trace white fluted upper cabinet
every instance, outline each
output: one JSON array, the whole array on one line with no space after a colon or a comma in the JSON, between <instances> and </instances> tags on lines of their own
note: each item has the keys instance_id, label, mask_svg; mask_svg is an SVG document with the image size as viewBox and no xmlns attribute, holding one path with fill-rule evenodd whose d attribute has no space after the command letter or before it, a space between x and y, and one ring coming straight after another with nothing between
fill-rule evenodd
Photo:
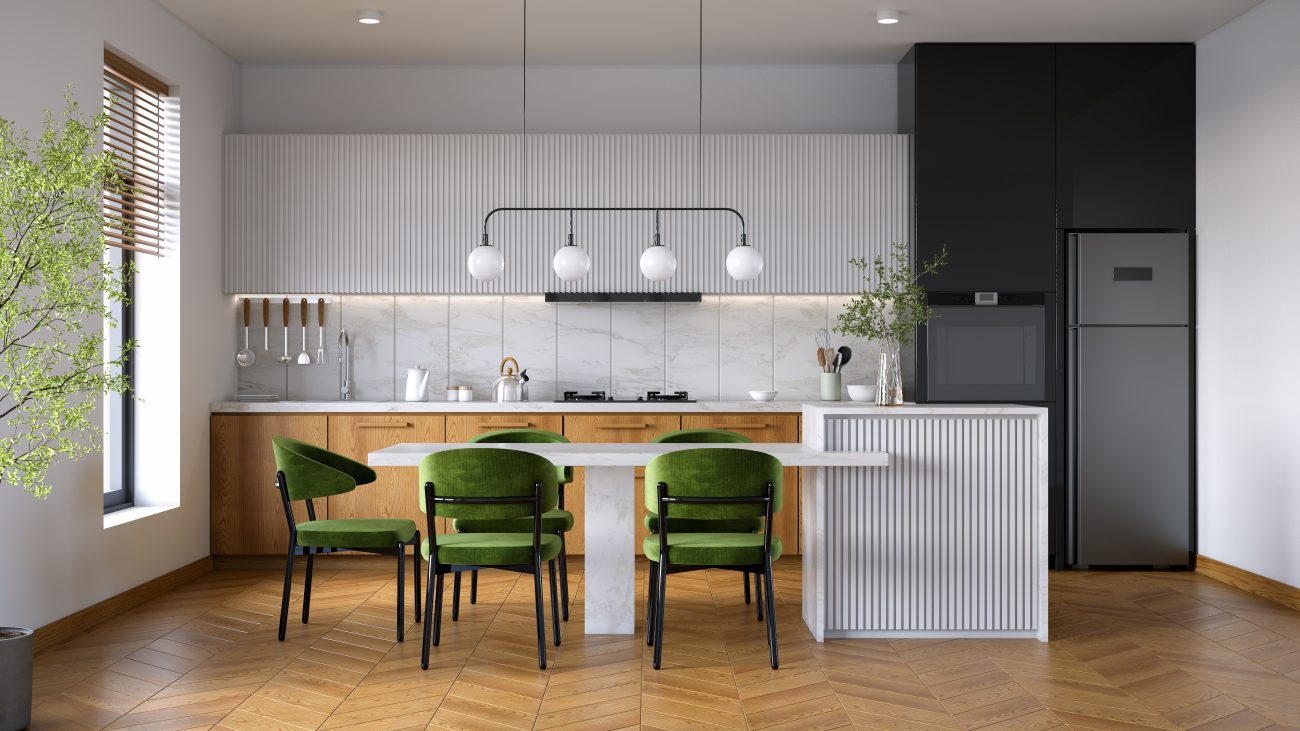
<instances>
[{"instance_id":1,"label":"white fluted upper cabinet","mask_svg":"<svg viewBox=\"0 0 1300 731\"><path fill-rule=\"evenodd\" d=\"M696 135L276 135L226 136L224 289L229 293L292 292L376 294L478 293L525 294L555 291L751 293L756 294L860 292L861 279L847 259L883 253L892 242L910 240L910 141L906 135L705 135L702 148ZM653 236L652 212L576 212L574 241L591 255L592 269L582 281L562 282L552 271L551 258L564 241L568 220L563 212L513 212L494 215L487 232L506 258L505 274L496 282L479 283L469 276L464 259L481 238L483 216L497 206L724 206L738 209L748 221L749 242L764 255L765 271L752 282L736 282L725 274L725 254L739 241L739 222L729 214L665 212L661 220L662 242L677 254L677 273L666 282L651 283L639 274L638 258Z\"/></svg>"}]
</instances>

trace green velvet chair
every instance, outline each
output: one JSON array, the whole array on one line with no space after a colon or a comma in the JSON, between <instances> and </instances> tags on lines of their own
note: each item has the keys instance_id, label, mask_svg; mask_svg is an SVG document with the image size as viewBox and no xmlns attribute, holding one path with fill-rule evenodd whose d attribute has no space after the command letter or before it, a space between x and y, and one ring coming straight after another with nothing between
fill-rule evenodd
<instances>
[{"instance_id":1,"label":"green velvet chair","mask_svg":"<svg viewBox=\"0 0 1300 731\"><path fill-rule=\"evenodd\" d=\"M645 507L657 515L658 532L645 538L642 549L650 562L650 591L647 600L647 618L654 647L653 668L660 669L664 639L664 612L666 579L670 573L715 568L762 574L767 610L767 635L771 668L779 668L772 566L783 550L780 538L771 534L772 516L780 510L782 501L782 466L776 458L762 452L724 447L686 450L659 455L649 461L645 471ZM672 518L721 521L761 518L765 522L762 534L746 531L674 532Z\"/></svg>"},{"instance_id":2,"label":"green velvet chair","mask_svg":"<svg viewBox=\"0 0 1300 731\"><path fill-rule=\"evenodd\" d=\"M652 441L656 443L752 443L752 439L743 434L723 429L697 428L666 432L655 437ZM671 530L681 532L705 532L712 531L760 533L763 529L762 518L747 518L724 521L705 521L689 518L673 518L670 522ZM759 574L755 574L754 581L757 599L756 616L760 622L763 618L762 593ZM644 526L652 533L657 533L657 516L649 510L644 517ZM744 603L751 604L750 576L748 572L743 572ZM647 645L652 640L647 630Z\"/></svg>"},{"instance_id":3,"label":"green velvet chair","mask_svg":"<svg viewBox=\"0 0 1300 731\"><path fill-rule=\"evenodd\" d=\"M420 462L420 507L426 514L429 537L422 543L422 554L429 563L426 615L420 667L428 668L430 645L439 645L445 574L493 568L533 574L539 669L546 669L545 626L541 584L542 562L548 563L554 645L560 645L560 623L556 592L555 559L561 552L561 537L542 531L542 516L557 505L557 471L548 459L526 452L499 448L463 448L431 453ZM435 526L437 516L460 520L501 521L525 518L531 522L528 532L478 532L437 534Z\"/></svg>"},{"instance_id":4,"label":"green velvet chair","mask_svg":"<svg viewBox=\"0 0 1300 731\"><path fill-rule=\"evenodd\" d=\"M277 470L276 483L281 496L290 536L286 564L278 633L279 641L285 639L294 560L295 555L306 555L306 563L301 622L308 623L314 557L317 553L348 550L397 556L397 641L404 641L405 617L405 565L406 547L420 545L420 533L415 522L407 519L351 519L317 520L313 500L347 493L376 480L376 473L370 467L313 445L286 437L275 437L272 441ZM419 559L414 565L415 621L421 622ZM308 521L299 523L295 519L291 503L305 500Z\"/></svg>"},{"instance_id":5,"label":"green velvet chair","mask_svg":"<svg viewBox=\"0 0 1300 731\"><path fill-rule=\"evenodd\" d=\"M556 467L558 482L557 509L549 510L543 515L542 528L543 532L560 536L561 550L558 560L562 615L563 620L567 622L570 614L569 589L567 574L567 550L565 544L565 534L574 526L574 518L572 513L564 509L565 497L564 486L573 481L573 467ZM558 433L546 430L521 428L497 430L483 433L470 439L470 443L569 443L568 439ZM498 521L487 521L468 519L460 519L454 522L454 529L458 532L531 532L531 518L517 518ZM454 622L458 619L461 577L458 573L454 580L451 618ZM470 604L476 604L478 571L471 571Z\"/></svg>"}]
</instances>

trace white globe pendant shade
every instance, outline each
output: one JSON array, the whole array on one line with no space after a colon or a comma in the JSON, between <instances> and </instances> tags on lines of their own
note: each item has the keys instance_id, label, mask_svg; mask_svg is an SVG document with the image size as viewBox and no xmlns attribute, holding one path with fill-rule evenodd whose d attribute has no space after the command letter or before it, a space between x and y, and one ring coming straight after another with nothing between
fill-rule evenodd
<instances>
[{"instance_id":1,"label":"white globe pendant shade","mask_svg":"<svg viewBox=\"0 0 1300 731\"><path fill-rule=\"evenodd\" d=\"M491 281L500 277L504 269L504 260L499 250L495 247L487 245L481 245L474 248L467 260L467 266L471 275L478 281Z\"/></svg>"},{"instance_id":2,"label":"white globe pendant shade","mask_svg":"<svg viewBox=\"0 0 1300 731\"><path fill-rule=\"evenodd\" d=\"M652 245L643 251L639 261L640 270L647 279L658 282L667 280L674 275L677 263L675 255L668 247L660 245Z\"/></svg>"},{"instance_id":3,"label":"white globe pendant shade","mask_svg":"<svg viewBox=\"0 0 1300 731\"><path fill-rule=\"evenodd\" d=\"M726 259L726 269L732 278L739 281L748 281L757 278L763 270L763 258L753 247L746 245L741 245L733 248L729 253Z\"/></svg>"},{"instance_id":4,"label":"white globe pendant shade","mask_svg":"<svg viewBox=\"0 0 1300 731\"><path fill-rule=\"evenodd\" d=\"M558 249L553 259L553 270L560 279L566 281L575 281L583 278L589 272L591 261L589 255L580 247L573 245L566 245Z\"/></svg>"}]
</instances>

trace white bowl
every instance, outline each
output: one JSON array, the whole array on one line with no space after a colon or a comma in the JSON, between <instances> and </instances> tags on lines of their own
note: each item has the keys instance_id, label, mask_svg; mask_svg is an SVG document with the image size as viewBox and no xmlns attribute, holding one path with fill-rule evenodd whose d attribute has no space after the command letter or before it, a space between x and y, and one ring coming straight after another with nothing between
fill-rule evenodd
<instances>
[{"instance_id":1,"label":"white bowl","mask_svg":"<svg viewBox=\"0 0 1300 731\"><path fill-rule=\"evenodd\" d=\"M760 402L769 402L774 401L777 395L777 391L769 390L749 390L749 394L752 400Z\"/></svg>"},{"instance_id":2,"label":"white bowl","mask_svg":"<svg viewBox=\"0 0 1300 731\"><path fill-rule=\"evenodd\" d=\"M874 401L876 388L875 385L864 385L858 384L856 385L848 385L847 390L850 400L857 402Z\"/></svg>"}]
</instances>

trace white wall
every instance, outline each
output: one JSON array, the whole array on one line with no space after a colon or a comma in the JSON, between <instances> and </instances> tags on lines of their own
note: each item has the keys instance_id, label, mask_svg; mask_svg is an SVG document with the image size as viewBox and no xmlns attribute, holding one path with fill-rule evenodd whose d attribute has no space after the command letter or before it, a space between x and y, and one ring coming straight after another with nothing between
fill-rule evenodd
<instances>
[{"instance_id":1,"label":"white wall","mask_svg":"<svg viewBox=\"0 0 1300 731\"><path fill-rule=\"evenodd\" d=\"M511 133L521 131L521 74L518 66L298 66L249 65L242 68L242 131L253 133ZM892 65L705 66L704 74L704 129L709 132L754 133L896 133L896 67ZM530 66L528 70L528 131L542 133L663 133L696 131L698 122L698 68L687 66Z\"/></svg>"},{"instance_id":2,"label":"white wall","mask_svg":"<svg viewBox=\"0 0 1300 731\"><path fill-rule=\"evenodd\" d=\"M174 85L180 99L180 230L176 248L164 262L152 262L144 274L155 275L154 285L141 284L181 327L170 342L143 342L141 359L164 355L166 378L147 395L149 408L170 413L172 422L153 435L146 431L141 459L154 467L149 483L141 486L141 500L156 504L180 501L178 507L112 528L103 528L101 459L98 455L54 468L50 476L55 493L41 502L8 485L0 485L0 598L0 624L41 626L209 554L208 401L225 396L234 373L228 338L211 338L229 325L231 302L220 294L222 134L238 125L238 65L150 0L51 0L5 2L0 22L0 116L39 135L43 108L61 112L66 88L71 84L85 111L93 112L100 102L102 52L106 43ZM173 285L159 287L156 277L163 273L176 278Z\"/></svg>"},{"instance_id":3,"label":"white wall","mask_svg":"<svg viewBox=\"0 0 1300 731\"><path fill-rule=\"evenodd\" d=\"M1300 25L1300 4L1291 0L1269 0L1198 42L1197 134L1198 248L1198 395L1199 553L1294 586L1300 586L1300 448L1300 382L1297 378L1300 340L1296 335L1295 279L1300 269L1300 176L1300 48L1295 34Z\"/></svg>"}]
</instances>

